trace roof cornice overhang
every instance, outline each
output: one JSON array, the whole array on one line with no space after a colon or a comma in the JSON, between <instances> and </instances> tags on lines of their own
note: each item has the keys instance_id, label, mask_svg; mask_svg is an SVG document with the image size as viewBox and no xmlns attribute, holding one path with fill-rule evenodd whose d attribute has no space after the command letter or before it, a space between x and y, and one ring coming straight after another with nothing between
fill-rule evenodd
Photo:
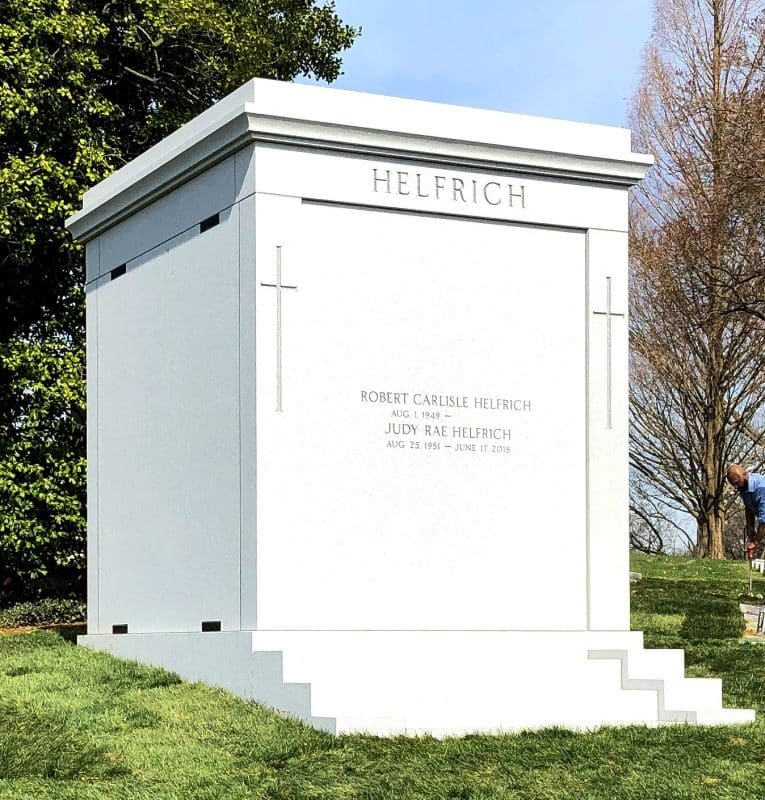
<instances>
[{"instance_id":1,"label":"roof cornice overhang","mask_svg":"<svg viewBox=\"0 0 765 800\"><path fill-rule=\"evenodd\" d=\"M253 142L317 152L354 154L365 157L432 164L448 167L507 173L553 179L629 187L640 181L653 161L651 156L633 153L624 158L604 157L538 150L342 124L337 124L258 113L252 103L245 103L208 128L185 140L173 150L165 149L153 159L150 150L134 162L135 167L120 180L120 171L86 193L82 209L66 221L66 226L76 240L87 242Z\"/></svg>"}]
</instances>

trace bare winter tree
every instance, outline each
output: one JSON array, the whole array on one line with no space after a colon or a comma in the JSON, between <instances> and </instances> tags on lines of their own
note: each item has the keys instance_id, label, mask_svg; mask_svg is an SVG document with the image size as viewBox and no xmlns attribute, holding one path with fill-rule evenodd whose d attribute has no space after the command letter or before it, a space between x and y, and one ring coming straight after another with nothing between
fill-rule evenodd
<instances>
[{"instance_id":1,"label":"bare winter tree","mask_svg":"<svg viewBox=\"0 0 765 800\"><path fill-rule=\"evenodd\" d=\"M630 547L634 550L651 554L680 552L686 554L692 552L695 546L695 541L689 533L688 529L677 521L676 509L653 486L632 468L630 480L630 496L631 500L630 519Z\"/></svg>"},{"instance_id":2,"label":"bare winter tree","mask_svg":"<svg viewBox=\"0 0 765 800\"><path fill-rule=\"evenodd\" d=\"M736 170L732 173L735 194L740 215L736 221L738 231L737 256L733 270L727 265L721 276L721 290L729 301L723 313L742 316L754 325L765 326L765 126L765 91L761 84L754 95L747 99L750 113L736 132L738 154L731 159Z\"/></svg>"},{"instance_id":3,"label":"bare winter tree","mask_svg":"<svg viewBox=\"0 0 765 800\"><path fill-rule=\"evenodd\" d=\"M752 266L762 255L762 196L758 189L757 167L763 156L765 61L765 0L655 0L655 25L645 53L642 80L635 98L631 122L639 148L654 153L657 162L632 202L631 401L631 466L645 490L633 498L634 511L645 516L655 512L671 523L678 512L689 514L696 522L695 552L707 557L725 558L725 527L734 499L724 480L726 464L737 461L757 470L765 457L765 327L736 310L736 286L762 292Z\"/></svg>"}]
</instances>

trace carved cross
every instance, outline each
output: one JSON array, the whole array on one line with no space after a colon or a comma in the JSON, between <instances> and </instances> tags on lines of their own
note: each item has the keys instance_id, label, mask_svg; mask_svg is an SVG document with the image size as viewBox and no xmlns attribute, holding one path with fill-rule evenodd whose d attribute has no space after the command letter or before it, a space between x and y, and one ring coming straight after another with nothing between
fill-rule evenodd
<instances>
[{"instance_id":1,"label":"carved cross","mask_svg":"<svg viewBox=\"0 0 765 800\"><path fill-rule=\"evenodd\" d=\"M612 279L609 275L606 279L606 311L593 311L594 315L606 315L606 357L607 363L606 367L607 379L607 428L612 429L612 317L625 317L625 312L614 312L612 309L612 300L611 283Z\"/></svg>"},{"instance_id":2,"label":"carved cross","mask_svg":"<svg viewBox=\"0 0 765 800\"><path fill-rule=\"evenodd\" d=\"M276 282L273 284L260 282L261 287L275 288L276 292L276 412L283 412L282 393L282 290L287 289L297 290L296 286L282 284L282 250L281 246L276 246Z\"/></svg>"}]
</instances>

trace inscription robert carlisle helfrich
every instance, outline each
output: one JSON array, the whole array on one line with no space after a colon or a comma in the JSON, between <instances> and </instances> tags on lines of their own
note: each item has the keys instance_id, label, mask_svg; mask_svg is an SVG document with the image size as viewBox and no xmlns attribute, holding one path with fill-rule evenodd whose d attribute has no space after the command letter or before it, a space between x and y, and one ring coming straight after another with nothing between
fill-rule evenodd
<instances>
[{"instance_id":1,"label":"inscription robert carlisle helfrich","mask_svg":"<svg viewBox=\"0 0 765 800\"><path fill-rule=\"evenodd\" d=\"M531 400L491 396L441 394L422 391L394 391L361 389L360 402L384 408L386 420L381 420L381 431L386 448L401 450L443 451L483 454L510 454L512 433L504 420L497 424L496 415L531 413ZM485 417L493 411L489 421L476 419L477 415Z\"/></svg>"}]
</instances>

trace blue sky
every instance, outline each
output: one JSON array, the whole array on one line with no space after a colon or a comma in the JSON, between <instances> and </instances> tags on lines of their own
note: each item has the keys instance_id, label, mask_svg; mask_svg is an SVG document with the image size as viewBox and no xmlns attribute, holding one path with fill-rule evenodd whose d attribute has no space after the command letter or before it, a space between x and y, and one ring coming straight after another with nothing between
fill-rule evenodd
<instances>
[{"instance_id":1,"label":"blue sky","mask_svg":"<svg viewBox=\"0 0 765 800\"><path fill-rule=\"evenodd\" d=\"M335 6L343 22L364 28L362 35L344 58L344 74L334 85L340 88L611 125L625 125L629 101L638 82L642 50L651 30L652 0L458 0L336 0Z\"/></svg>"}]
</instances>

